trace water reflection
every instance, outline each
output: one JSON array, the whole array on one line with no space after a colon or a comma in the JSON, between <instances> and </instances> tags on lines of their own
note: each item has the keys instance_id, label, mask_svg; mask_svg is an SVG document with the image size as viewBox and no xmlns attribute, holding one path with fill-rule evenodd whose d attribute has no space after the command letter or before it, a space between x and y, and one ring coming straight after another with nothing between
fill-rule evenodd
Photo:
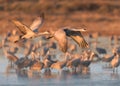
<instances>
[{"instance_id":1,"label":"water reflection","mask_svg":"<svg viewBox=\"0 0 120 86\"><path fill-rule=\"evenodd\" d=\"M7 78L7 81L13 85L14 82L18 84L17 85L28 86L37 85L35 86L41 85L46 86L50 85L49 86L57 85L58 86L64 85L62 86L79 86L80 82L82 86L83 85L89 85L91 86L92 84L97 86L101 86L101 85L105 86L109 85L112 86L111 84L113 81L110 82L110 84L106 82L109 80L117 80L116 82L114 83L118 84L118 80L120 80L120 75L118 71L118 73L114 73L110 70L104 70L102 67L101 63L95 63L91 65L90 68L89 72L85 73L78 72L62 71L61 74L60 74L56 72L50 72L52 71L48 72L49 71L45 72L39 72L24 70L19 71L15 70L15 68L14 67L10 67L9 65L6 66L5 75L4 77ZM99 85L97 84L98 82L99 84ZM6 82L6 79L4 79L5 80ZM105 83L104 81L105 79ZM87 84L86 82L87 80ZM99 71L96 71L97 70Z\"/></svg>"},{"instance_id":2,"label":"water reflection","mask_svg":"<svg viewBox=\"0 0 120 86\"><path fill-rule=\"evenodd\" d=\"M112 80L119 80L120 78L120 74L118 73L111 73L110 76Z\"/></svg>"},{"instance_id":3,"label":"water reflection","mask_svg":"<svg viewBox=\"0 0 120 86\"><path fill-rule=\"evenodd\" d=\"M9 65L9 63L6 67L5 73L7 74L5 75L9 75L16 72L15 67L13 65Z\"/></svg>"},{"instance_id":4,"label":"water reflection","mask_svg":"<svg viewBox=\"0 0 120 86\"><path fill-rule=\"evenodd\" d=\"M90 72L85 73L77 72L71 72L67 70L60 71L62 72L60 74L57 72L46 71L42 72L34 71L25 69L21 70L16 69L14 66L8 65L6 66L5 75L7 76L11 76L12 74L16 75L18 79L42 79L40 78L49 79L53 79L51 78L55 79L54 78L59 80L63 79L67 80L65 79L78 78L83 78L86 79L84 78L89 79L90 77Z\"/></svg>"}]
</instances>

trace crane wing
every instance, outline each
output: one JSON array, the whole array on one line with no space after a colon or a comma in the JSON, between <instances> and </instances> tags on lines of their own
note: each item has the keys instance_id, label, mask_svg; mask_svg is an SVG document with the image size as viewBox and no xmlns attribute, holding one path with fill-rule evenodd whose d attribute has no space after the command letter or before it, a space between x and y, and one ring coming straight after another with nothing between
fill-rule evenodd
<instances>
[{"instance_id":1,"label":"crane wing","mask_svg":"<svg viewBox=\"0 0 120 86\"><path fill-rule=\"evenodd\" d=\"M87 48L88 46L88 44L85 40L80 31L81 30L76 30L68 29L64 29L65 32L67 36L72 38L79 46L83 48Z\"/></svg>"},{"instance_id":2,"label":"crane wing","mask_svg":"<svg viewBox=\"0 0 120 86\"><path fill-rule=\"evenodd\" d=\"M34 33L31 29L17 20L12 20L12 21L20 31L21 33L25 35L26 34L30 33Z\"/></svg>"},{"instance_id":3,"label":"crane wing","mask_svg":"<svg viewBox=\"0 0 120 86\"><path fill-rule=\"evenodd\" d=\"M30 26L31 30L35 32L38 32L39 27L43 24L43 18L39 16L39 17L36 18Z\"/></svg>"}]
</instances>

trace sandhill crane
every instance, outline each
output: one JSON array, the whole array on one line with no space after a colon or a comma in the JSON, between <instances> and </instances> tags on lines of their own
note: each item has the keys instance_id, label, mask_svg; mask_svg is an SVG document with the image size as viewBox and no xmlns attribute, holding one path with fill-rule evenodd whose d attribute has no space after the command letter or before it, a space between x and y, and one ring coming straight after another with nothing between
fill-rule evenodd
<instances>
[{"instance_id":1,"label":"sandhill crane","mask_svg":"<svg viewBox=\"0 0 120 86\"><path fill-rule=\"evenodd\" d=\"M81 33L83 31L84 33L85 29L78 29L66 27L67 28L59 29L56 31L55 31L51 29L48 30L48 31L51 35L50 39L51 38L54 37L54 38L57 42L60 48L63 52L66 52L68 48L67 44L68 40L67 42L67 36L72 38L74 41L75 39L75 41L80 47L84 48L88 47L88 45Z\"/></svg>"},{"instance_id":2,"label":"sandhill crane","mask_svg":"<svg viewBox=\"0 0 120 86\"><path fill-rule=\"evenodd\" d=\"M44 63L40 61L36 60L35 59L30 67L30 70L35 71L36 71L40 72L43 67L44 67Z\"/></svg>"},{"instance_id":3,"label":"sandhill crane","mask_svg":"<svg viewBox=\"0 0 120 86\"><path fill-rule=\"evenodd\" d=\"M99 41L98 40L99 35L100 37L100 33L99 32L96 32L89 34L89 38L91 38L95 39L95 42Z\"/></svg>"},{"instance_id":4,"label":"sandhill crane","mask_svg":"<svg viewBox=\"0 0 120 86\"><path fill-rule=\"evenodd\" d=\"M46 55L43 61L44 65L44 68L45 72L43 72L47 74L48 72L48 74L52 71L50 69L51 65L57 62L57 60L55 60L55 61L51 59L51 55Z\"/></svg>"},{"instance_id":5,"label":"sandhill crane","mask_svg":"<svg viewBox=\"0 0 120 86\"><path fill-rule=\"evenodd\" d=\"M113 49L113 54L114 52L120 55L120 46L115 47Z\"/></svg>"},{"instance_id":6,"label":"sandhill crane","mask_svg":"<svg viewBox=\"0 0 120 86\"><path fill-rule=\"evenodd\" d=\"M47 57L46 55L43 61L44 65L44 68L48 68L53 64L57 62L57 60L55 61L51 59L51 55L47 55Z\"/></svg>"},{"instance_id":7,"label":"sandhill crane","mask_svg":"<svg viewBox=\"0 0 120 86\"><path fill-rule=\"evenodd\" d=\"M69 54L70 53L66 53L64 61L58 61L52 64L50 68L53 69L58 70L59 73L61 73L63 67L65 67L67 63L69 56L68 58Z\"/></svg>"},{"instance_id":8,"label":"sandhill crane","mask_svg":"<svg viewBox=\"0 0 120 86\"><path fill-rule=\"evenodd\" d=\"M110 67L110 63L119 52L120 51L116 48L113 48L112 53L114 54L112 56L108 54L105 55L100 59L104 62L108 62Z\"/></svg>"},{"instance_id":9,"label":"sandhill crane","mask_svg":"<svg viewBox=\"0 0 120 86\"><path fill-rule=\"evenodd\" d=\"M72 55L70 60L66 62L68 63L65 65L69 68L73 68L71 69L74 70L74 72L77 72L77 68L80 64L81 55L79 54L76 54Z\"/></svg>"},{"instance_id":10,"label":"sandhill crane","mask_svg":"<svg viewBox=\"0 0 120 86\"><path fill-rule=\"evenodd\" d=\"M76 43L83 48L89 47L88 46L88 45L81 33L82 32L87 31L84 29L78 29L67 27L65 27L61 29L61 28L56 31L54 30L50 27L48 27L49 29L41 33L35 33L34 30L33 30L20 22L16 20L12 20L12 21L24 35L21 37L22 39L26 38L27 39L36 37L40 35L50 35L50 37L48 38L50 38L54 37L56 41L57 41L59 46L60 46L60 49L64 52L68 51L67 50L67 36L73 38L71 39L75 40Z\"/></svg>"},{"instance_id":11,"label":"sandhill crane","mask_svg":"<svg viewBox=\"0 0 120 86\"><path fill-rule=\"evenodd\" d=\"M19 36L16 30L15 29L11 31L9 31L2 36L6 39L6 42L14 42L19 39Z\"/></svg>"},{"instance_id":12,"label":"sandhill crane","mask_svg":"<svg viewBox=\"0 0 120 86\"><path fill-rule=\"evenodd\" d=\"M80 61L80 65L82 66L82 73L87 73L88 72L88 68L91 63L93 60L95 53L91 51L87 51L86 54L87 55L83 55Z\"/></svg>"},{"instance_id":13,"label":"sandhill crane","mask_svg":"<svg viewBox=\"0 0 120 86\"><path fill-rule=\"evenodd\" d=\"M32 65L30 65L30 70L35 71L36 71L40 72L43 67L44 67L44 63L42 62L40 56L39 58L40 54L36 52L31 52Z\"/></svg>"},{"instance_id":14,"label":"sandhill crane","mask_svg":"<svg viewBox=\"0 0 120 86\"><path fill-rule=\"evenodd\" d=\"M22 41L21 41L17 43L13 43L20 38L19 37L19 36L16 30L12 30L11 32L8 32L3 35L3 40L6 42L4 43L10 46L8 47L22 47L24 44L23 45Z\"/></svg>"},{"instance_id":15,"label":"sandhill crane","mask_svg":"<svg viewBox=\"0 0 120 86\"><path fill-rule=\"evenodd\" d=\"M22 34L23 35L21 35L19 40L22 39L27 39L36 37L40 35L44 35L49 33L48 32L38 33L36 33L39 27L42 25L43 21L42 17L41 16L37 18L33 21L33 24L29 27L17 20L12 20L12 21L20 31ZM17 41L18 41L18 40L17 39Z\"/></svg>"},{"instance_id":16,"label":"sandhill crane","mask_svg":"<svg viewBox=\"0 0 120 86\"><path fill-rule=\"evenodd\" d=\"M93 61L94 55L96 54L90 50L86 51L83 53L83 57L81 58L81 63L83 63L83 65L88 67L90 64ZM84 62L85 62L85 65ZM85 62L86 61L86 62Z\"/></svg>"},{"instance_id":17,"label":"sandhill crane","mask_svg":"<svg viewBox=\"0 0 120 86\"><path fill-rule=\"evenodd\" d=\"M62 68L66 66L67 61L58 61L60 62L53 63L50 68L52 69L59 70L57 71L61 72Z\"/></svg>"},{"instance_id":18,"label":"sandhill crane","mask_svg":"<svg viewBox=\"0 0 120 86\"><path fill-rule=\"evenodd\" d=\"M7 39L3 39L2 42L2 46L4 53L4 54L11 63L11 67L12 66L12 62L16 62L18 59L18 57L14 55L17 51L19 49L15 47L14 50L13 48L11 52L8 44L7 46L5 43Z\"/></svg>"},{"instance_id":19,"label":"sandhill crane","mask_svg":"<svg viewBox=\"0 0 120 86\"><path fill-rule=\"evenodd\" d=\"M27 57L20 57L20 59L18 59L15 63L17 66L18 70L26 68L32 65L33 64L32 60Z\"/></svg>"},{"instance_id":20,"label":"sandhill crane","mask_svg":"<svg viewBox=\"0 0 120 86\"><path fill-rule=\"evenodd\" d=\"M115 72L115 68L117 68L120 64L120 58L119 54L116 54L116 55L112 60L110 63L111 67L113 68L113 72ZM117 70L116 71L117 73Z\"/></svg>"},{"instance_id":21,"label":"sandhill crane","mask_svg":"<svg viewBox=\"0 0 120 86\"><path fill-rule=\"evenodd\" d=\"M38 59L40 59L41 62L44 64L45 72L46 70L49 70L50 65L51 66L54 63L58 61L54 61L51 59L51 56L49 52L49 50L45 53L44 58L39 56L41 56L41 53L40 53L39 52L37 53L37 52L33 52L31 53L32 60L38 60L39 61ZM39 54L39 55L38 54ZM38 55L38 56L37 55ZM37 58L36 58L37 57Z\"/></svg>"},{"instance_id":22,"label":"sandhill crane","mask_svg":"<svg viewBox=\"0 0 120 86\"><path fill-rule=\"evenodd\" d=\"M19 40L20 35L18 34L17 30L13 29L15 30L12 30L12 32L9 32L9 36L8 39L9 41L14 43L15 42L18 40Z\"/></svg>"},{"instance_id":23,"label":"sandhill crane","mask_svg":"<svg viewBox=\"0 0 120 86\"><path fill-rule=\"evenodd\" d=\"M119 40L118 36L114 35L112 35L109 37L110 43L111 46L116 45L118 45Z\"/></svg>"}]
</instances>

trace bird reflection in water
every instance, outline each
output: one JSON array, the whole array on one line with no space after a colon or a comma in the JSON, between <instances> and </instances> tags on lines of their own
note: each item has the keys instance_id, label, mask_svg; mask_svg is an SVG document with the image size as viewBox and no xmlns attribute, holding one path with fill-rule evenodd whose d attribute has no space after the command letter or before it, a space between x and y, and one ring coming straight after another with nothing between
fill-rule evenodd
<instances>
[{"instance_id":1,"label":"bird reflection in water","mask_svg":"<svg viewBox=\"0 0 120 86\"><path fill-rule=\"evenodd\" d=\"M120 79L120 77L119 73L111 73L110 76L111 78L117 80L115 79Z\"/></svg>"},{"instance_id":2,"label":"bird reflection in water","mask_svg":"<svg viewBox=\"0 0 120 86\"><path fill-rule=\"evenodd\" d=\"M9 64L6 66L5 73L7 76L11 74L13 74L17 71L15 71L15 67L13 66L10 65L12 64Z\"/></svg>"}]
</instances>

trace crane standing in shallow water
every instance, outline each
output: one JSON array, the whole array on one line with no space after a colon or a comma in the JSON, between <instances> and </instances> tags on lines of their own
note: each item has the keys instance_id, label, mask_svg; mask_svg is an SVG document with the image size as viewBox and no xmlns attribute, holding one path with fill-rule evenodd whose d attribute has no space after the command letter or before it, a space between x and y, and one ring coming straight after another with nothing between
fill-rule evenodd
<instances>
[{"instance_id":1,"label":"crane standing in shallow water","mask_svg":"<svg viewBox=\"0 0 120 86\"><path fill-rule=\"evenodd\" d=\"M6 43L8 42L7 37L7 35L2 41L2 48L4 52L4 54L9 61L10 61L11 66L13 66L13 62L16 62L18 59L18 57L14 55L14 53L15 55L18 50L18 48L16 47L10 47L10 43Z\"/></svg>"},{"instance_id":2,"label":"crane standing in shallow water","mask_svg":"<svg viewBox=\"0 0 120 86\"><path fill-rule=\"evenodd\" d=\"M119 54L116 54L116 55L112 60L110 63L111 67L113 68L113 72L115 72L115 70L117 73L117 68L120 64L120 58ZM116 70L114 69L116 68Z\"/></svg>"}]
</instances>

